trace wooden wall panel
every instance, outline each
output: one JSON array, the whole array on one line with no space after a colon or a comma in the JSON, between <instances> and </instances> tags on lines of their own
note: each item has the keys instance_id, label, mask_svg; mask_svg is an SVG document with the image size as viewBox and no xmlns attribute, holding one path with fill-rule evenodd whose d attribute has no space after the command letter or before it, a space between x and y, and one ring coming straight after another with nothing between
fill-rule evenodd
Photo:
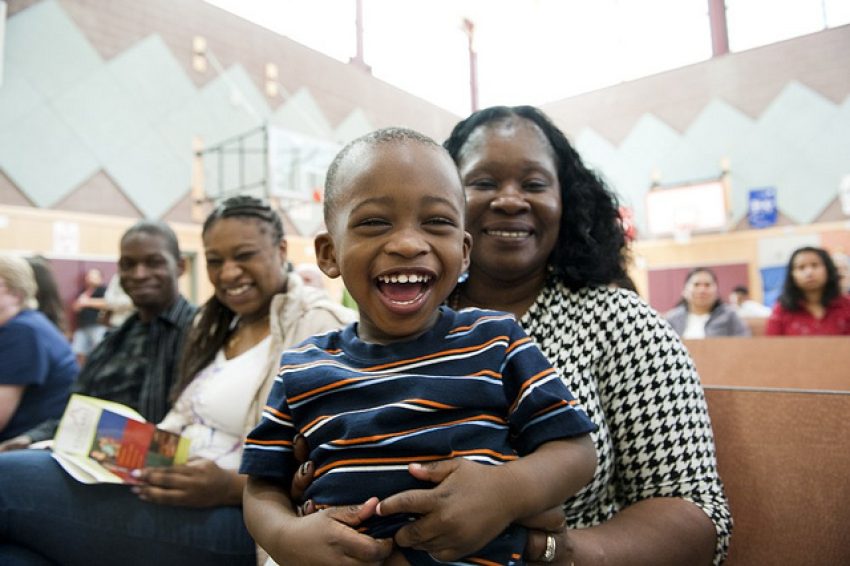
<instances>
[{"instance_id":1,"label":"wooden wall panel","mask_svg":"<svg viewBox=\"0 0 850 566\"><path fill-rule=\"evenodd\" d=\"M787 564L812 566L850 564L850 545L847 538L847 526L850 522L850 418L850 394L796 391L739 390L724 388L708 388L706 394L716 440L719 471L723 480L735 523L727 566L757 566Z\"/></svg>"}]
</instances>

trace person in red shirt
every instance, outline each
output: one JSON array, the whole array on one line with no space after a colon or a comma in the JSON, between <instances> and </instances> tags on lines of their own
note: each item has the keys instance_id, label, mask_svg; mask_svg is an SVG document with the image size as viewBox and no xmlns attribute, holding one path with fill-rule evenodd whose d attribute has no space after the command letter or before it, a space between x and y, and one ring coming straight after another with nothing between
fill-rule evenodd
<instances>
[{"instance_id":1,"label":"person in red shirt","mask_svg":"<svg viewBox=\"0 0 850 566\"><path fill-rule=\"evenodd\" d=\"M803 247L793 252L789 261L782 292L767 323L766 334L774 336L780 335L803 336L828 335L850 335L850 298L841 294L837 269L830 256L824 249L812 247Z\"/></svg>"}]
</instances>

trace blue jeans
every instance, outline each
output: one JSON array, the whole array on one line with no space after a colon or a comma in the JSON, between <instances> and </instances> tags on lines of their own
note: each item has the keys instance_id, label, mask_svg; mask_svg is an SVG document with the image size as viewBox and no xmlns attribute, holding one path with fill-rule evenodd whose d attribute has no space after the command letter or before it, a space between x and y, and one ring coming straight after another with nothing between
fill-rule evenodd
<instances>
[{"instance_id":1,"label":"blue jeans","mask_svg":"<svg viewBox=\"0 0 850 566\"><path fill-rule=\"evenodd\" d=\"M240 506L199 509L160 505L141 501L125 485L84 485L72 479L45 450L21 450L0 454L0 565L28 564L95 565L101 564L144 565L165 566L191 564L216 565L256 565L255 545L244 525Z\"/></svg>"}]
</instances>

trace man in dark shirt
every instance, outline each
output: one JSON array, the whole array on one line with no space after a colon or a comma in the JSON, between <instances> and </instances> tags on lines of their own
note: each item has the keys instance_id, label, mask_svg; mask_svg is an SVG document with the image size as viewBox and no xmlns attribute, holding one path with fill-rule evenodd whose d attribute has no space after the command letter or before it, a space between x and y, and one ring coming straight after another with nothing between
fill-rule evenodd
<instances>
[{"instance_id":1,"label":"man in dark shirt","mask_svg":"<svg viewBox=\"0 0 850 566\"><path fill-rule=\"evenodd\" d=\"M163 222L143 220L128 229L121 238L118 268L121 285L137 309L119 328L107 335L91 353L73 388L73 392L119 402L134 408L150 422L159 422L170 408L168 396L176 377L180 352L185 334L197 310L178 291L178 279L185 267L176 236L169 226ZM59 420L53 420L0 444L0 451L23 448L34 442L52 438Z\"/></svg>"}]
</instances>

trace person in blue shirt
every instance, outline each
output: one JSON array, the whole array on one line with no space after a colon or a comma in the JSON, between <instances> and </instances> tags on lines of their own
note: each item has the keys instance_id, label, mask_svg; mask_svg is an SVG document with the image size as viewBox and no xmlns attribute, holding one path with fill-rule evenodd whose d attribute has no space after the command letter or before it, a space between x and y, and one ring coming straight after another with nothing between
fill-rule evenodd
<instances>
[{"instance_id":1,"label":"person in blue shirt","mask_svg":"<svg viewBox=\"0 0 850 566\"><path fill-rule=\"evenodd\" d=\"M588 433L596 429L547 360L510 314L473 308L456 311L443 305L468 264L472 238L464 228L464 190L449 154L431 139L409 129L386 128L359 138L342 149L329 168L325 189L325 221L328 231L315 238L318 265L329 278L341 277L360 309L360 322L312 338L285 353L261 423L247 437L240 472L250 475L244 499L245 523L257 542L281 565L339 563L344 557L332 541L340 536L387 538L417 515L382 515L379 500L401 491L430 486L416 477L423 463L461 457L481 464L480 489L462 496L480 519L469 525L487 545L469 549L447 548L430 553L410 548L393 549L385 564L438 564L442 560L473 564L521 564L526 532L517 522L556 506L580 490L593 475L597 459ZM296 432L306 437L316 472L308 495L320 508L367 502L361 524L345 524L322 512L298 519L289 495L289 485L298 465L292 450Z\"/></svg>"},{"instance_id":2,"label":"person in blue shirt","mask_svg":"<svg viewBox=\"0 0 850 566\"><path fill-rule=\"evenodd\" d=\"M55 325L37 310L36 295L37 287L33 270L24 258L0 254L0 361L0 442L11 438L47 420L61 416L70 393L71 386L78 373L78 365L68 342Z\"/></svg>"}]
</instances>

